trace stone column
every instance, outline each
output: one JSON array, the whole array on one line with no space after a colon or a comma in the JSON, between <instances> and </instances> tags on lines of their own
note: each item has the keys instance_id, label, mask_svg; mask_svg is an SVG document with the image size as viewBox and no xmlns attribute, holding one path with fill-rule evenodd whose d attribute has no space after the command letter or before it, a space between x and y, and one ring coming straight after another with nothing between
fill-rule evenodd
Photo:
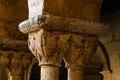
<instances>
[{"instance_id":1,"label":"stone column","mask_svg":"<svg viewBox=\"0 0 120 80\"><path fill-rule=\"evenodd\" d=\"M38 32L32 33L29 34L29 38L28 42L29 48L34 55L37 59L39 62L39 66L41 66L41 80L58 80L59 76L59 68L61 65L62 56L64 56L60 53L60 49L58 41L59 37L58 35L59 35L58 33L51 31L43 30L45 29L40 29Z\"/></svg>"},{"instance_id":2,"label":"stone column","mask_svg":"<svg viewBox=\"0 0 120 80\"><path fill-rule=\"evenodd\" d=\"M85 80L84 71L84 69L74 68L68 68L68 80Z\"/></svg>"},{"instance_id":3,"label":"stone column","mask_svg":"<svg viewBox=\"0 0 120 80\"><path fill-rule=\"evenodd\" d=\"M0 80L5 80L5 69L6 69L9 62L8 55L10 54L4 53L3 51L1 52L0 53Z\"/></svg>"},{"instance_id":4,"label":"stone column","mask_svg":"<svg viewBox=\"0 0 120 80\"><path fill-rule=\"evenodd\" d=\"M100 72L103 76L103 80L112 80L112 75L111 71L107 70L106 71L102 71Z\"/></svg>"},{"instance_id":5,"label":"stone column","mask_svg":"<svg viewBox=\"0 0 120 80\"><path fill-rule=\"evenodd\" d=\"M31 55L30 55L26 53L22 53L12 52L11 56L10 57L10 62L8 66L9 72L9 80L25 80L23 78L24 72L27 68L31 62Z\"/></svg>"},{"instance_id":6,"label":"stone column","mask_svg":"<svg viewBox=\"0 0 120 80\"><path fill-rule=\"evenodd\" d=\"M85 80L84 68L84 64L88 64L87 63L90 58L95 52L97 47L96 48L96 44L97 36L89 36L91 35L87 36L85 35L71 34L71 36L69 40L69 47L70 45L69 50L65 55L64 59L67 69L68 67L68 80Z\"/></svg>"},{"instance_id":7,"label":"stone column","mask_svg":"<svg viewBox=\"0 0 120 80\"><path fill-rule=\"evenodd\" d=\"M86 1L80 0L69 1L67 0L55 0L53 1L54 5L52 5L52 2L48 0L28 0L29 6L29 19L19 24L19 27L20 31L26 34L29 34L28 45L29 43L29 48L34 55L38 60L41 67L41 79L44 80L58 80L58 68L60 65L61 59L64 57L65 62L68 69L69 78L67 79L72 80L84 80L83 76L84 74L84 64L88 61L90 57L96 50L96 44L97 36L107 31L109 27L99 23L98 24L101 4L101 0L95 0L97 1L91 0ZM77 77L76 78L76 79L73 78Z\"/></svg>"}]
</instances>

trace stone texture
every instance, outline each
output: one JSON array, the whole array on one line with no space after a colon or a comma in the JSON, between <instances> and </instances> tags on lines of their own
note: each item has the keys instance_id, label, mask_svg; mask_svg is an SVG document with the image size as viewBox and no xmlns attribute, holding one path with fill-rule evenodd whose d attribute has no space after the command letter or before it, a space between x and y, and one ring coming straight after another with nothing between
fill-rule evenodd
<instances>
[{"instance_id":1,"label":"stone texture","mask_svg":"<svg viewBox=\"0 0 120 80\"><path fill-rule=\"evenodd\" d=\"M84 31L79 33L71 32L73 30L74 30L75 23L74 22L77 20L73 19L72 21L72 18L76 18L81 24L82 28L87 25L84 22L82 26L82 22L82 21L79 21L80 19L83 20L91 21L95 21L95 22L99 21L100 11L100 9L102 1L100 0L92 1L94 0L78 0L73 1L71 0L55 0L53 1L54 5L49 1L37 0L33 1L30 0L29 3L29 19L25 23L23 22L19 29L24 33L30 34L29 35L28 44L31 51L37 59L39 62L40 67L41 65L41 79L44 80L50 80L50 79L54 80L58 80L58 76L57 74L55 78L54 75L58 73L58 70L61 64L61 60L64 59L66 66L68 69L68 74L69 80L74 80L73 76L77 77L76 78L76 80L85 80L84 73L84 69L85 63L86 65L93 54L94 54L97 48L97 38L98 40L96 33L91 34L90 32L84 32ZM45 24L45 21L41 21L42 17L39 21L39 19L38 15L44 15L42 14L47 14L49 19L47 19L46 22L48 21L47 25L45 25L51 29L44 28L42 27L41 26ZM55 22L51 20L57 19L53 16L58 16L61 18L56 20L57 22L62 24L53 24L56 25L58 26L52 26L54 25L49 23L51 22L49 21ZM88 26L84 28L89 28L86 30L91 31L90 29L97 32L97 30L93 28L92 27L94 26ZM67 30L69 30L66 24L71 24L73 23L73 25L69 25L70 31L66 31ZM71 23L63 22L60 21L67 21L65 20L69 19L67 20L72 22ZM99 25L94 23L95 27ZM59 30L61 28L59 27L63 28L63 32L62 30ZM59 28L58 30L56 30L53 28ZM52 29L48 26L49 24L52 28ZM66 19L62 18L64 17L68 19ZM98 31L102 32L103 31L99 30ZM101 28L102 29L101 27L97 27L97 28ZM31 29L34 29L32 32ZM38 3L42 2L41 3L41 4ZM107 30L104 28L103 28L103 29ZM76 74L78 75L73 75ZM44 9L43 7L44 5ZM54 65L54 69L53 67Z\"/></svg>"},{"instance_id":2,"label":"stone texture","mask_svg":"<svg viewBox=\"0 0 120 80\"><path fill-rule=\"evenodd\" d=\"M34 55L38 60L39 61L39 65L51 65L60 66L60 63L62 59L63 54L61 52L60 54L60 49L58 39L59 39L58 34L60 33L56 33L48 31L41 29L41 30L35 33L33 33L29 34L29 38L28 42L29 48Z\"/></svg>"},{"instance_id":3,"label":"stone texture","mask_svg":"<svg viewBox=\"0 0 120 80\"><path fill-rule=\"evenodd\" d=\"M8 60L9 53L3 53L3 50L0 50L0 80L5 80L4 76L5 78L5 73L7 66L9 63L9 58Z\"/></svg>"},{"instance_id":4,"label":"stone texture","mask_svg":"<svg viewBox=\"0 0 120 80\"><path fill-rule=\"evenodd\" d=\"M30 0L28 1L29 13L29 18L33 17L37 15L42 15L43 13L43 8L44 0Z\"/></svg>"},{"instance_id":5,"label":"stone texture","mask_svg":"<svg viewBox=\"0 0 120 80\"><path fill-rule=\"evenodd\" d=\"M59 76L58 78L59 75L59 73L58 69L60 68L53 66L41 66L41 79L39 80L59 80Z\"/></svg>"},{"instance_id":6,"label":"stone texture","mask_svg":"<svg viewBox=\"0 0 120 80\"><path fill-rule=\"evenodd\" d=\"M23 76L25 72L25 71L30 64L31 63L32 55L25 52L18 52L18 55L17 52L13 51L11 51L11 55L9 56L9 60L10 60L9 64L7 68L9 69L9 76L10 80L23 80L24 79Z\"/></svg>"},{"instance_id":7,"label":"stone texture","mask_svg":"<svg viewBox=\"0 0 120 80\"><path fill-rule=\"evenodd\" d=\"M87 80L85 78L84 69L68 69L68 80Z\"/></svg>"}]
</instances>

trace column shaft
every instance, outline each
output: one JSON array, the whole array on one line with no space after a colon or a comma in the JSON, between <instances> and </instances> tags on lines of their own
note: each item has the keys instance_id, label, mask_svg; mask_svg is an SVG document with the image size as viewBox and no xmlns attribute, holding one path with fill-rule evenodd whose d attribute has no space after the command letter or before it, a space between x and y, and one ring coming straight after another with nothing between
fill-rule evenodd
<instances>
[{"instance_id":1,"label":"column shaft","mask_svg":"<svg viewBox=\"0 0 120 80\"><path fill-rule=\"evenodd\" d=\"M59 80L59 67L49 66L41 66L41 80Z\"/></svg>"},{"instance_id":2,"label":"column shaft","mask_svg":"<svg viewBox=\"0 0 120 80\"><path fill-rule=\"evenodd\" d=\"M9 79L10 77L10 80L22 80L22 76L20 75L10 75Z\"/></svg>"},{"instance_id":3,"label":"column shaft","mask_svg":"<svg viewBox=\"0 0 120 80\"><path fill-rule=\"evenodd\" d=\"M84 73L84 71L83 70L75 69L68 69L68 80L85 80Z\"/></svg>"}]
</instances>

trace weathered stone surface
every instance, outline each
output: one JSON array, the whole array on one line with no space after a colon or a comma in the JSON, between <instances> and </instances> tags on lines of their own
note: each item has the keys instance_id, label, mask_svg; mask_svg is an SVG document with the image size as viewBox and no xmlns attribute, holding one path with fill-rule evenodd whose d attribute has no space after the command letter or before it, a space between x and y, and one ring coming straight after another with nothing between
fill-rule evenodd
<instances>
[{"instance_id":1,"label":"weathered stone surface","mask_svg":"<svg viewBox=\"0 0 120 80\"><path fill-rule=\"evenodd\" d=\"M58 78L59 74L59 68L54 66L41 66L41 79L39 80L59 80L59 76Z\"/></svg>"},{"instance_id":2,"label":"weathered stone surface","mask_svg":"<svg viewBox=\"0 0 120 80\"><path fill-rule=\"evenodd\" d=\"M84 69L78 69L80 68L76 69L68 69L68 80L87 80L85 78Z\"/></svg>"},{"instance_id":3,"label":"weathered stone surface","mask_svg":"<svg viewBox=\"0 0 120 80\"><path fill-rule=\"evenodd\" d=\"M10 62L9 63L8 68L10 72L9 73L10 80L23 80L23 75L25 71L31 63L32 59L33 56L31 54L24 52L20 51L22 52L19 52L11 51L11 55L9 57Z\"/></svg>"},{"instance_id":4,"label":"weathered stone surface","mask_svg":"<svg viewBox=\"0 0 120 80\"><path fill-rule=\"evenodd\" d=\"M96 22L85 20L78 19L68 18L58 16L46 15L38 15L36 16L35 16L27 20L20 23L19 26L19 30L24 33L26 34L38 31L42 28L47 30L54 31L67 32L80 33L78 34L82 33L87 34L98 35L103 34L109 30L109 26L107 25L101 24Z\"/></svg>"},{"instance_id":5,"label":"weathered stone surface","mask_svg":"<svg viewBox=\"0 0 120 80\"><path fill-rule=\"evenodd\" d=\"M35 33L33 33L29 34L29 38L28 43L29 48L34 55L38 60L39 61L39 65L49 65L60 66L63 54L61 53L60 52L60 48L59 44L60 44L58 40L59 40L59 33L56 33L48 31L41 29L41 30Z\"/></svg>"},{"instance_id":6,"label":"weathered stone surface","mask_svg":"<svg viewBox=\"0 0 120 80\"><path fill-rule=\"evenodd\" d=\"M29 18L33 17L37 15L42 15L43 11L44 4L43 6L44 2L44 0L28 0L29 14Z\"/></svg>"}]
</instances>

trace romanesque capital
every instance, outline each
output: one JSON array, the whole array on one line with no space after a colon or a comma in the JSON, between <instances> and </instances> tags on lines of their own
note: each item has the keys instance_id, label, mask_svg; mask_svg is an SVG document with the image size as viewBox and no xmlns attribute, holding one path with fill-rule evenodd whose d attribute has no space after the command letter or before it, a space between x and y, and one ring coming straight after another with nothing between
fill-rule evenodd
<instances>
[{"instance_id":1,"label":"romanesque capital","mask_svg":"<svg viewBox=\"0 0 120 80\"><path fill-rule=\"evenodd\" d=\"M23 53L25 52L21 53L17 52L19 53L16 52L12 52L12 53L9 58L10 60L8 67L9 71L10 71L10 75L15 76L13 75L18 76L19 76L23 74L25 70L26 68L27 70L27 68L30 64L32 60L32 55L28 53Z\"/></svg>"},{"instance_id":2,"label":"romanesque capital","mask_svg":"<svg viewBox=\"0 0 120 80\"><path fill-rule=\"evenodd\" d=\"M84 64L87 64L91 57L95 52L97 48L96 42L97 40L97 36L90 35L80 34L79 35L77 34L72 33L70 38L68 40L69 44L70 48L69 46L69 51L65 54L64 59L65 63L67 68L74 68L72 69L77 68L82 68L83 70Z\"/></svg>"},{"instance_id":3,"label":"romanesque capital","mask_svg":"<svg viewBox=\"0 0 120 80\"><path fill-rule=\"evenodd\" d=\"M28 44L29 48L34 55L38 60L39 61L39 65L47 65L60 66L63 55L61 52L60 48L59 44L60 46L59 39L59 32L49 31L42 29L41 29L37 32L36 32L29 34Z\"/></svg>"}]
</instances>

